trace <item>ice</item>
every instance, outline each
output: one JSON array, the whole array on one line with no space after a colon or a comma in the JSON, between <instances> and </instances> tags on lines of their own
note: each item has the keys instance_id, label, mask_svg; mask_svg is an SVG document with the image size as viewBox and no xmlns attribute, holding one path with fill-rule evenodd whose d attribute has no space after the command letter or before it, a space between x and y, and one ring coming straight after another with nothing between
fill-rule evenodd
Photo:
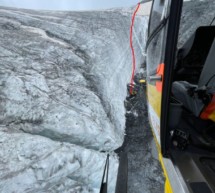
<instances>
[{"instance_id":1,"label":"ice","mask_svg":"<svg viewBox=\"0 0 215 193\"><path fill-rule=\"evenodd\" d=\"M125 111L123 102L126 96L126 85L130 80L132 66L129 42L129 30L131 19L131 10L116 10L85 12L62 12L26 10L0 7L0 123L0 189L2 193L22 192L99 192L107 152L111 153L110 160L109 193L114 193L118 164L118 158L113 151L122 145L125 129ZM141 47L145 46L145 35L148 18L144 16L136 16L134 44L136 55L137 66L141 65L143 58Z\"/></svg>"}]
</instances>

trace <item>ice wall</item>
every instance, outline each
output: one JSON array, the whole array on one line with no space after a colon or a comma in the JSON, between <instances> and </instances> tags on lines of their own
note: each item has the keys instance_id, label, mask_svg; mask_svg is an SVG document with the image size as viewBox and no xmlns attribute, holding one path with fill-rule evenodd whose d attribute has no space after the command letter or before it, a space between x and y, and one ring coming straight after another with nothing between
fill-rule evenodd
<instances>
[{"instance_id":1,"label":"ice wall","mask_svg":"<svg viewBox=\"0 0 215 193\"><path fill-rule=\"evenodd\" d=\"M130 81L131 69L131 57L129 45L129 30L131 18L131 13L124 10L114 10L90 12L59 12L12 9L0 7L0 125L0 169L0 189L4 192L51 192L98 192L100 185L106 154L99 151L106 151L111 152L122 144L124 135L125 119L125 112L123 102L126 95L126 83ZM144 47L145 27L148 18L138 17L136 21L135 32L138 42L134 40L135 48L137 55L137 64L140 65L142 61L142 51L140 47ZM110 184L109 191L113 193L114 189L118 164L117 158L113 152L111 158Z\"/></svg>"}]
</instances>

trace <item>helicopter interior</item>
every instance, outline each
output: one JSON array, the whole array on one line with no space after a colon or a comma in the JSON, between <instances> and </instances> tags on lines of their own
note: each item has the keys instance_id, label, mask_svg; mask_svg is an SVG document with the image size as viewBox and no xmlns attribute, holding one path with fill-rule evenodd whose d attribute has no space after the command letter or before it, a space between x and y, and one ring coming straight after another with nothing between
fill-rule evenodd
<instances>
[{"instance_id":1,"label":"helicopter interior","mask_svg":"<svg viewBox=\"0 0 215 193\"><path fill-rule=\"evenodd\" d=\"M196 30L190 37L186 43L178 49L176 64L174 68L171 95L169 118L169 133L170 139L168 143L171 150L172 158L175 162L181 172L184 179L189 179L188 183L193 192L196 187L199 187L198 191L207 192L215 191L215 140L215 26L199 26Z\"/></svg>"},{"instance_id":2,"label":"helicopter interior","mask_svg":"<svg viewBox=\"0 0 215 193\"><path fill-rule=\"evenodd\" d=\"M214 117L215 109L214 99L215 93L215 68L214 64L215 56L215 26L200 26L182 47L178 50L177 63L175 67L172 86L172 99L173 108L172 113L173 119L169 119L174 123L170 123L170 127L179 129L175 133L182 131L181 136L179 136L180 141L173 141L173 145L177 146L180 149L185 149L190 144L194 145L201 148L211 150L215 150L215 121ZM178 117L176 121L174 117Z\"/></svg>"}]
</instances>

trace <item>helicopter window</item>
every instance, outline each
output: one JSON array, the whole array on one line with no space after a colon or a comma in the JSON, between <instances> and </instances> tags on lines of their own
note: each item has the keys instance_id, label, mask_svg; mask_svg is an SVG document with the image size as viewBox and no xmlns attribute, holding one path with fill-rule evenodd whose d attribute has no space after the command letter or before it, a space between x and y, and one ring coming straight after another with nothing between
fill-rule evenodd
<instances>
[{"instance_id":1,"label":"helicopter window","mask_svg":"<svg viewBox=\"0 0 215 193\"><path fill-rule=\"evenodd\" d=\"M151 34L159 25L161 23L163 11L164 9L165 0L155 0L153 3L153 5L150 20L149 32L150 36Z\"/></svg>"},{"instance_id":2,"label":"helicopter window","mask_svg":"<svg viewBox=\"0 0 215 193\"><path fill-rule=\"evenodd\" d=\"M196 30L199 26L206 26L215 25L215 16L214 12L215 8L215 1L213 0L203 0L205 1L199 0L189 0L191 1L184 0L183 3L181 19L179 31L178 49L179 48L181 48L187 41Z\"/></svg>"},{"instance_id":3,"label":"helicopter window","mask_svg":"<svg viewBox=\"0 0 215 193\"><path fill-rule=\"evenodd\" d=\"M160 64L163 58L162 57L162 49L164 45L163 37L165 33L165 28L162 28L155 36L150 43L147 49L147 54L149 54L147 58L147 73L148 75L152 75L156 74L158 65Z\"/></svg>"},{"instance_id":4,"label":"helicopter window","mask_svg":"<svg viewBox=\"0 0 215 193\"><path fill-rule=\"evenodd\" d=\"M207 56L212 43L215 36L215 12L214 14L215 6L215 0L192 0L186 1L188 0L183 0L183 5L182 9L180 25L179 29L178 44L177 46L178 50L178 56L177 61L175 65L175 71L174 80L176 81L180 80L187 81L193 84L198 84L199 78L205 62Z\"/></svg>"}]
</instances>

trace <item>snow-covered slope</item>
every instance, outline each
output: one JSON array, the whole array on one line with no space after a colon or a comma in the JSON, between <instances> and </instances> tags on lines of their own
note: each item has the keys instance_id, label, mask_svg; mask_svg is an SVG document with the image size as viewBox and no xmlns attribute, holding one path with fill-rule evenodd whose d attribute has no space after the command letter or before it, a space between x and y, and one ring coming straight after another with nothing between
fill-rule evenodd
<instances>
[{"instance_id":1,"label":"snow-covered slope","mask_svg":"<svg viewBox=\"0 0 215 193\"><path fill-rule=\"evenodd\" d=\"M59 12L12 9L0 7L0 131L0 186L1 192L68 192L98 192L100 185L106 154L99 151L112 151L120 146L123 142L125 122L125 111L123 103L126 93L126 83L129 82L131 71L131 57L129 45L129 31L131 16L130 12L115 10L88 12ZM140 45L144 48L145 27L147 23L147 17L139 16L136 21L135 30L139 42L134 40L138 66L142 60ZM118 164L117 157L112 153L110 164L111 164L109 193L113 193L114 189Z\"/></svg>"}]
</instances>

